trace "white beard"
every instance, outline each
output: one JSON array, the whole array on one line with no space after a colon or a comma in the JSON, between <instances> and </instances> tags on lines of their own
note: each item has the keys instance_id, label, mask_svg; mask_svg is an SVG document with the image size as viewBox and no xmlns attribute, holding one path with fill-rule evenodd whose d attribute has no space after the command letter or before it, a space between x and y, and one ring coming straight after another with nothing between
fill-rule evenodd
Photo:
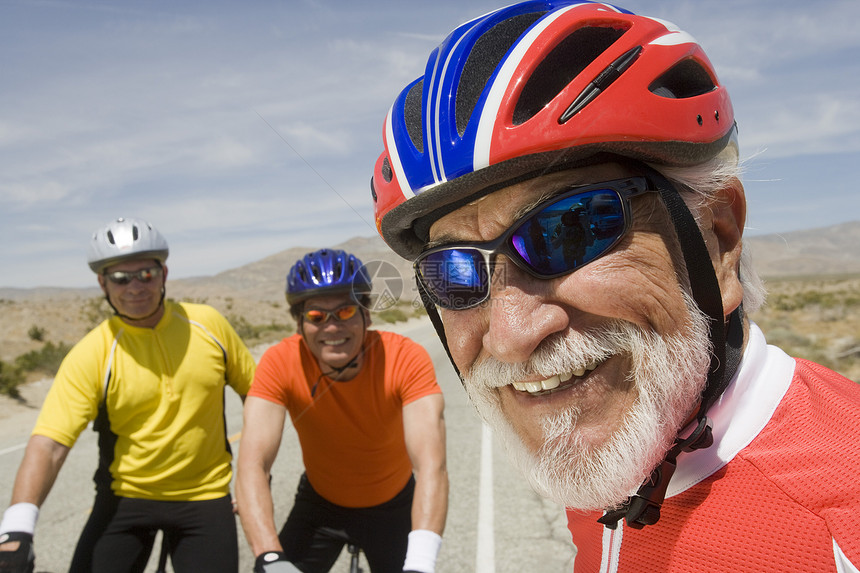
<instances>
[{"instance_id":1,"label":"white beard","mask_svg":"<svg viewBox=\"0 0 860 573\"><path fill-rule=\"evenodd\" d=\"M687 299L691 319L685 331L670 337L661 336L623 321L614 321L598 331L575 333L545 341L525 364L505 364L491 357L475 365L465 378L465 386L480 415L502 440L512 460L538 494L570 508L582 510L601 510L617 507L633 494L661 461L697 402L704 387L710 363L710 344L706 316ZM497 388L536 374L546 378L561 372L569 372L595 361L599 362L613 355L630 355L631 376L638 395L618 429L604 444L586 445L577 428L579 409L575 404L545 419L543 426L543 444L537 452L529 449L501 412Z\"/></svg>"}]
</instances>

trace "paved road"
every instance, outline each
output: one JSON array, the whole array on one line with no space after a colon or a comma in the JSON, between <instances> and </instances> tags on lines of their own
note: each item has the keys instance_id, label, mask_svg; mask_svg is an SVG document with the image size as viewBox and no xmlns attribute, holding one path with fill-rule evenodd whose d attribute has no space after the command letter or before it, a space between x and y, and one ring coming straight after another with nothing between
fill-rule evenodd
<instances>
[{"instance_id":1,"label":"paved road","mask_svg":"<svg viewBox=\"0 0 860 573\"><path fill-rule=\"evenodd\" d=\"M438 573L470 572L483 573L551 573L571 571L575 551L569 539L562 510L532 493L508 463L503 451L482 425L466 397L428 321L415 321L397 329L426 347L431 354L445 395L450 487L449 511L444 540L437 564ZM55 573L66 571L70 555L89 512L93 495L92 478L97 456L95 433L87 429L72 450L48 499L42 509L36 533L37 570ZM296 434L288 424L273 472L276 518L280 523L287 517L302 466ZM23 452L22 447L35 420L35 409L31 416L17 417L21 422L0 438L0 508L8 502L15 473ZM227 408L228 428L235 454L241 446L241 401L228 391ZM253 559L240 531L240 570L251 571ZM333 572L348 572L345 550ZM156 558L154 554L146 571L154 571Z\"/></svg>"}]
</instances>

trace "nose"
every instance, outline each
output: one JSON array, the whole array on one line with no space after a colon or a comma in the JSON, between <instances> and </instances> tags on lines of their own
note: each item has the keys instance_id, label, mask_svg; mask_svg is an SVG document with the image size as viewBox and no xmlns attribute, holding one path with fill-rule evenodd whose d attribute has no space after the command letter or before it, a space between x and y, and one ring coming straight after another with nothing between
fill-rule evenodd
<instances>
[{"instance_id":1,"label":"nose","mask_svg":"<svg viewBox=\"0 0 860 573\"><path fill-rule=\"evenodd\" d=\"M156 278L150 278L150 280L143 280L137 276L132 276L128 284L127 282L126 289L128 290L139 291L143 291L147 290L153 286L156 282Z\"/></svg>"},{"instance_id":2,"label":"nose","mask_svg":"<svg viewBox=\"0 0 860 573\"><path fill-rule=\"evenodd\" d=\"M126 292L138 292L146 289L146 284L137 277L132 277L129 282L124 285Z\"/></svg>"},{"instance_id":3,"label":"nose","mask_svg":"<svg viewBox=\"0 0 860 573\"><path fill-rule=\"evenodd\" d=\"M526 361L544 339L553 334L565 330L570 322L567 313L552 296L552 281L532 277L501 256L497 261L491 289L486 330L483 337L483 348L501 362L518 363Z\"/></svg>"}]
</instances>

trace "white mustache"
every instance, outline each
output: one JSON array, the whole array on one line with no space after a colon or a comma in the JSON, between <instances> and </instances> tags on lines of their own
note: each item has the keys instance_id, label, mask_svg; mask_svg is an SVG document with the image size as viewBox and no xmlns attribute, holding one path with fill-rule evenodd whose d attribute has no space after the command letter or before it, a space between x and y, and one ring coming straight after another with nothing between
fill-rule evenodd
<instances>
[{"instance_id":1,"label":"white mustache","mask_svg":"<svg viewBox=\"0 0 860 573\"><path fill-rule=\"evenodd\" d=\"M488 356L475 363L466 376L467 383L486 389L502 387L527 379L540 378L544 379L560 373L574 372L602 362L614 355L631 352L639 331L637 327L625 321L613 320L602 327L582 332L573 331L548 338L540 344L527 361L519 363L506 363L492 356Z\"/></svg>"},{"instance_id":2,"label":"white mustache","mask_svg":"<svg viewBox=\"0 0 860 573\"><path fill-rule=\"evenodd\" d=\"M622 320L609 321L601 328L555 336L540 344L528 361L511 364L492 358L481 358L465 378L466 390L480 415L498 434L514 462L538 494L564 506L584 510L593 510L614 507L639 487L667 450L704 386L710 359L707 317L686 296L690 322L673 335L661 334ZM547 378L616 355L629 356L628 377L638 396L623 417L617 430L606 440L592 442L579 431L580 405L571 401L543 420L539 428L543 441L537 448L528 445L502 409L497 388L525 378Z\"/></svg>"}]
</instances>

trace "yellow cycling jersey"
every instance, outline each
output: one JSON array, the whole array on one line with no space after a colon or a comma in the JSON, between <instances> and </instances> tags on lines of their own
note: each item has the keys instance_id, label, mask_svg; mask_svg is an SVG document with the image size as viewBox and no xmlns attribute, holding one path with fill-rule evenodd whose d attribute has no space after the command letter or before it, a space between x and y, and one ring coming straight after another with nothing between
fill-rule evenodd
<instances>
[{"instance_id":1,"label":"yellow cycling jersey","mask_svg":"<svg viewBox=\"0 0 860 573\"><path fill-rule=\"evenodd\" d=\"M100 407L106 408L111 440L100 440L105 468L109 465L111 487L118 496L158 500L191 501L213 499L227 495L232 474L230 448L227 440L224 412L224 388L227 383L240 395L246 395L253 379L255 363L247 348L224 317L209 305L165 302L165 314L155 328L141 328L129 325L115 316L101 323L74 346L62 363L44 403L33 432L71 447L87 424L96 419Z\"/></svg>"}]
</instances>

